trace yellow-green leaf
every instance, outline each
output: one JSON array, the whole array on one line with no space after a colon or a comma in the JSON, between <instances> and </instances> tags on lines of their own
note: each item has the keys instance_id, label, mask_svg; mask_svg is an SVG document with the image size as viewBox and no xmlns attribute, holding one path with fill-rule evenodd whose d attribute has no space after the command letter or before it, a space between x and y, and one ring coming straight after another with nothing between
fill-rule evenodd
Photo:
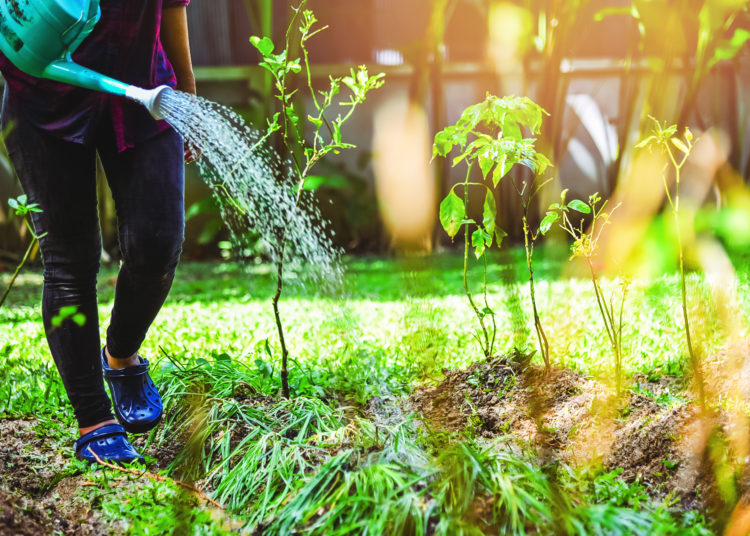
<instances>
[{"instance_id":1,"label":"yellow-green leaf","mask_svg":"<svg viewBox=\"0 0 750 536\"><path fill-rule=\"evenodd\" d=\"M452 238L458 233L461 227L462 223L466 217L466 208L463 200L457 196L453 190L450 192L441 203L440 208L440 221L447 234Z\"/></svg>"}]
</instances>

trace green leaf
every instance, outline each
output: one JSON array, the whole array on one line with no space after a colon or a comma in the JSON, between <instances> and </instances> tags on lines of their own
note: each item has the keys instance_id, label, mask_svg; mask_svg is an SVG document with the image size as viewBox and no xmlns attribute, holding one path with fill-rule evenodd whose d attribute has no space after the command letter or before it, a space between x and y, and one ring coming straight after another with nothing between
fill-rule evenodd
<instances>
[{"instance_id":1,"label":"green leaf","mask_svg":"<svg viewBox=\"0 0 750 536\"><path fill-rule=\"evenodd\" d=\"M273 53L274 47L273 41L269 37L250 36L250 43L257 48L264 57L265 57Z\"/></svg>"},{"instance_id":2,"label":"green leaf","mask_svg":"<svg viewBox=\"0 0 750 536\"><path fill-rule=\"evenodd\" d=\"M484 228L491 237L495 234L497 211L496 202L493 193L488 189L484 202L482 223Z\"/></svg>"},{"instance_id":3,"label":"green leaf","mask_svg":"<svg viewBox=\"0 0 750 536\"><path fill-rule=\"evenodd\" d=\"M65 320L70 319L81 327L85 322L85 317L82 313L78 313L78 308L75 304L61 307L56 315L51 320L52 328L59 328ZM78 323L82 321L83 323Z\"/></svg>"},{"instance_id":4,"label":"green leaf","mask_svg":"<svg viewBox=\"0 0 750 536\"><path fill-rule=\"evenodd\" d=\"M547 157L540 153L535 153L535 159L534 172L538 175L542 175L551 165L550 161Z\"/></svg>"},{"instance_id":5,"label":"green leaf","mask_svg":"<svg viewBox=\"0 0 750 536\"><path fill-rule=\"evenodd\" d=\"M581 200L572 200L566 205L570 208L580 213L587 214L591 214L591 208L586 203Z\"/></svg>"},{"instance_id":6,"label":"green leaf","mask_svg":"<svg viewBox=\"0 0 750 536\"><path fill-rule=\"evenodd\" d=\"M333 141L335 145L341 145L342 141L342 136L340 123L338 121L334 121L332 125L333 125Z\"/></svg>"},{"instance_id":7,"label":"green leaf","mask_svg":"<svg viewBox=\"0 0 750 536\"><path fill-rule=\"evenodd\" d=\"M559 216L558 212L548 212L545 217L540 224L539 230L543 236L548 232L553 224L558 220Z\"/></svg>"},{"instance_id":8,"label":"green leaf","mask_svg":"<svg viewBox=\"0 0 750 536\"><path fill-rule=\"evenodd\" d=\"M750 39L750 31L738 27L730 40L722 42L718 45L715 52L708 65L709 69L720 61L733 59Z\"/></svg>"},{"instance_id":9,"label":"green leaf","mask_svg":"<svg viewBox=\"0 0 750 536\"><path fill-rule=\"evenodd\" d=\"M504 239L504 238L508 236L506 232L502 229L500 227L496 227L495 232L495 238L497 247L501 246Z\"/></svg>"},{"instance_id":10,"label":"green leaf","mask_svg":"<svg viewBox=\"0 0 750 536\"><path fill-rule=\"evenodd\" d=\"M312 116L313 115L308 115L307 120L311 123L317 128L315 129L319 129L321 128L323 123L322 119L317 118Z\"/></svg>"},{"instance_id":11,"label":"green leaf","mask_svg":"<svg viewBox=\"0 0 750 536\"><path fill-rule=\"evenodd\" d=\"M314 191L323 188L335 189L342 190L349 187L350 183L344 175L340 174L334 174L332 175L311 175L306 178L303 189L309 191Z\"/></svg>"},{"instance_id":12,"label":"green leaf","mask_svg":"<svg viewBox=\"0 0 750 536\"><path fill-rule=\"evenodd\" d=\"M570 189L566 188L561 191L560 199L562 204L565 204L566 202L567 194L569 190ZM555 205L555 208L560 208L560 206L559 205Z\"/></svg>"},{"instance_id":13,"label":"green leaf","mask_svg":"<svg viewBox=\"0 0 750 536\"><path fill-rule=\"evenodd\" d=\"M689 150L687 146L680 140L677 138L671 138L671 143L679 150L685 154L689 154Z\"/></svg>"},{"instance_id":14,"label":"green leaf","mask_svg":"<svg viewBox=\"0 0 750 536\"><path fill-rule=\"evenodd\" d=\"M438 156L446 157L451 151L455 145L457 145L462 148L467 144L467 131L455 125L447 127L436 134L433 147L433 156Z\"/></svg>"},{"instance_id":15,"label":"green leaf","mask_svg":"<svg viewBox=\"0 0 750 536\"><path fill-rule=\"evenodd\" d=\"M214 195L210 195L192 204L185 212L185 221L189 220L197 216L204 214L218 215L220 211L220 206Z\"/></svg>"},{"instance_id":16,"label":"green leaf","mask_svg":"<svg viewBox=\"0 0 750 536\"><path fill-rule=\"evenodd\" d=\"M8 203L9 207L13 209L17 209L19 205L17 200L13 198L8 199Z\"/></svg>"},{"instance_id":17,"label":"green leaf","mask_svg":"<svg viewBox=\"0 0 750 536\"><path fill-rule=\"evenodd\" d=\"M17 200L18 200L19 205L25 205L27 204L28 198L26 194L21 194L23 195L18 196Z\"/></svg>"},{"instance_id":18,"label":"green leaf","mask_svg":"<svg viewBox=\"0 0 750 536\"><path fill-rule=\"evenodd\" d=\"M483 228L477 228L472 234L472 245L475 249L475 255L477 259L481 258L481 257L485 252L487 248L491 245L492 238Z\"/></svg>"},{"instance_id":19,"label":"green leaf","mask_svg":"<svg viewBox=\"0 0 750 536\"><path fill-rule=\"evenodd\" d=\"M297 113L293 107L291 106L290 106L286 108L286 113L287 117L292 124L296 125L299 121L299 117Z\"/></svg>"},{"instance_id":20,"label":"green leaf","mask_svg":"<svg viewBox=\"0 0 750 536\"><path fill-rule=\"evenodd\" d=\"M485 178L495 164L495 162L489 158L485 158L480 154L478 158L479 166Z\"/></svg>"},{"instance_id":21,"label":"green leaf","mask_svg":"<svg viewBox=\"0 0 750 536\"><path fill-rule=\"evenodd\" d=\"M216 237L218 233L222 230L223 226L223 219L216 217L206 222L206 223L197 239L198 244L206 245L212 242Z\"/></svg>"},{"instance_id":22,"label":"green leaf","mask_svg":"<svg viewBox=\"0 0 750 536\"><path fill-rule=\"evenodd\" d=\"M466 217L466 208L463 200L457 196L453 189L440 204L440 221L447 234L453 239L459 231L463 222Z\"/></svg>"},{"instance_id":23,"label":"green leaf","mask_svg":"<svg viewBox=\"0 0 750 536\"><path fill-rule=\"evenodd\" d=\"M499 159L497 166L496 166L492 177L493 185L497 186L500 181L506 174L507 154L502 154Z\"/></svg>"},{"instance_id":24,"label":"green leaf","mask_svg":"<svg viewBox=\"0 0 750 536\"><path fill-rule=\"evenodd\" d=\"M656 141L656 137L652 135L647 137L642 140L637 144L635 146L636 149L639 149L647 147Z\"/></svg>"}]
</instances>

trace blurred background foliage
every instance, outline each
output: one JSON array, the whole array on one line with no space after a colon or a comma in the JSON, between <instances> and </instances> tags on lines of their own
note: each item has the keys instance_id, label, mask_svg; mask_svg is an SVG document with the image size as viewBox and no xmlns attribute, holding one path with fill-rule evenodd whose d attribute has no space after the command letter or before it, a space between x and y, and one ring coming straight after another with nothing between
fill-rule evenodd
<instances>
[{"instance_id":1,"label":"blurred background foliage","mask_svg":"<svg viewBox=\"0 0 750 536\"><path fill-rule=\"evenodd\" d=\"M330 220L339 246L352 253L381 253L402 249L428 251L451 245L438 229L437 202L459 179L446 165L429 159L433 134L455 121L467 106L484 98L485 93L529 95L549 112L538 146L553 161L557 190L567 188L578 198L599 191L605 198L647 195L646 190L627 191L638 168L634 146L646 127L648 114L691 129L714 142L712 151L697 152L695 169L702 173L688 173L685 190L694 207L709 206L709 213L701 216L700 225L722 227L748 199L745 189L750 171L750 23L749 2L736 0L413 0L310 0L309 6L328 29L309 43L316 85L327 86L328 75L347 72L353 64L367 64L372 72L386 72L387 83L368 103L346 134L359 146L352 154L328 160L308 187L319 189L322 215ZM201 95L236 108L252 124L262 125L274 109L268 76L257 67L258 55L247 39L254 34L269 35L280 44L293 2L265 0L194 2L188 9L194 61ZM240 253L226 247L226 231L195 167L188 167L186 257L215 258L239 254L262 259L263 252L252 248ZM6 158L0 152L0 262L17 260L29 238L8 214L7 199L21 193ZM507 185L498 190L499 223L513 239L519 238L519 208ZM108 255L117 256L113 208L102 175L99 188L104 240ZM734 209L733 213L716 213L718 209ZM661 199L647 202L660 207Z\"/></svg>"}]
</instances>

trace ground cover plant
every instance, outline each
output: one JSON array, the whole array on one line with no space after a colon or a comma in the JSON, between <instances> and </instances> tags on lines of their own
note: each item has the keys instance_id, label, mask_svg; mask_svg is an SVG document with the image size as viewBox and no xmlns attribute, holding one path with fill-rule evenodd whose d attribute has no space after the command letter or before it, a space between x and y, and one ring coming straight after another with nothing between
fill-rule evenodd
<instances>
[{"instance_id":1,"label":"ground cover plant","mask_svg":"<svg viewBox=\"0 0 750 536\"><path fill-rule=\"evenodd\" d=\"M5 379L1 388L0 483L20 520L33 514L39 525L65 532L64 524L136 534L148 532L159 515L172 519L188 533L224 534L234 532L284 534L292 528L318 534L394 532L403 534L550 533L562 525L567 533L662 534L713 534L710 479L694 481L682 490L675 484L682 467L688 475L691 457L681 451L681 436L689 437L691 399L681 349L672 344L681 334L668 313L680 304L677 271L649 284L634 282L624 315L643 330L625 329L623 341L633 356L623 364L627 399L618 411L619 428L608 457L580 455L597 428L597 399L604 399L610 343L603 331L571 329L565 318L598 317L593 285L561 275L568 257L564 248L547 247L537 251L544 320L571 370L538 377L539 366L514 355L514 335L499 331L495 360L486 360L471 339L473 312L462 302L463 260L449 255L421 261L351 260L346 265L347 304L298 287L285 298L296 365L290 372L291 401L281 399L274 317L264 305L275 290L273 266L230 264L184 265L170 301L143 350L156 360L157 379L168 407L164 426L137 441L149 457L150 470L190 483L224 506L222 511L169 480L161 482L109 469L93 470L71 461L68 450L74 434L61 385L46 350L36 305L41 284L39 272L24 272L1 314ZM489 262L488 298L502 305L513 291L529 299L525 273L518 271L512 282L501 282L502 266ZM101 279L102 317L111 305L113 288L110 271ZM537 417L521 414L534 388L543 403ZM748 278L743 274L740 292L744 316L748 311ZM507 325L511 312L501 305L496 309L499 325ZM511 260L524 266L525 250L512 249ZM639 458L632 453L647 444L661 445ZM747 274L748 258L738 253L739 273ZM559 300L573 292L582 298L573 303ZM127 504L127 518L121 504L136 493L140 499ZM433 361L456 372L434 372ZM480 280L470 290L481 292Z\"/></svg>"}]
</instances>

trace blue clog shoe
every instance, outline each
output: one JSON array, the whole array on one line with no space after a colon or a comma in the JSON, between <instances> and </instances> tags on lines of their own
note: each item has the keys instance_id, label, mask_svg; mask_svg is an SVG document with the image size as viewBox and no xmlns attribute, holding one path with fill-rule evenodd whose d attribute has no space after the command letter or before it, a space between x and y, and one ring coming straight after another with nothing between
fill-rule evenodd
<instances>
[{"instance_id":1,"label":"blue clog shoe","mask_svg":"<svg viewBox=\"0 0 750 536\"><path fill-rule=\"evenodd\" d=\"M153 382L148 373L149 365L148 360L139 357L141 364L119 369L113 369L109 367L105 351L102 348L102 364L104 377L109 386L117 419L127 432L134 433L143 433L157 426L163 413L163 402Z\"/></svg>"},{"instance_id":2,"label":"blue clog shoe","mask_svg":"<svg viewBox=\"0 0 750 536\"><path fill-rule=\"evenodd\" d=\"M134 461L144 462L144 458L139 454L128 440L125 429L117 424L109 424L101 427L80 437L75 443L75 454L78 459L96 463L100 460L112 463L130 463Z\"/></svg>"}]
</instances>

